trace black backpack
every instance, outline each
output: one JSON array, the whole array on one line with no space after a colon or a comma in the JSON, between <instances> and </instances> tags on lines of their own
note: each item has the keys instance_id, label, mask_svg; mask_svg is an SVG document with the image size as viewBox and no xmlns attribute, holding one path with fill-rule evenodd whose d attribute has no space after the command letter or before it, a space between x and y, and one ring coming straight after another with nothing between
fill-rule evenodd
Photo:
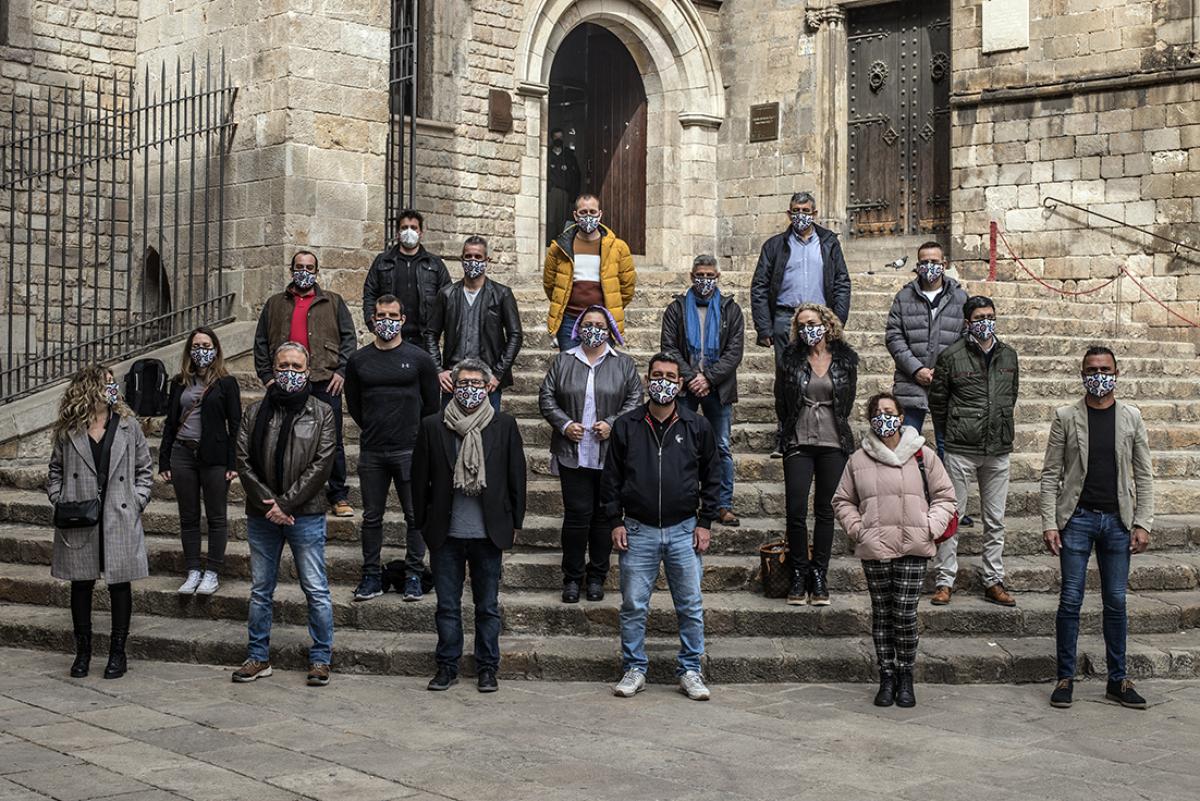
<instances>
[{"instance_id":1,"label":"black backpack","mask_svg":"<svg viewBox=\"0 0 1200 801\"><path fill-rule=\"evenodd\" d=\"M138 416L147 417L163 416L167 413L169 395L167 371L162 361L157 359L138 359L131 367L125 378L124 400Z\"/></svg>"}]
</instances>

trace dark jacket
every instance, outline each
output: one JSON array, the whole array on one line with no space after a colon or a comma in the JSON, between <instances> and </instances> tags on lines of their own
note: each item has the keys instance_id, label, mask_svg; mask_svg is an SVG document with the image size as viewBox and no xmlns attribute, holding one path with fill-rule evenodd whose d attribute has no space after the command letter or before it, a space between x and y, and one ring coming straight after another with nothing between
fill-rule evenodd
<instances>
[{"instance_id":1,"label":"dark jacket","mask_svg":"<svg viewBox=\"0 0 1200 801\"><path fill-rule=\"evenodd\" d=\"M425 347L441 370L449 370L454 366L451 360L458 344L460 319L467 313L481 315L480 350L479 358L491 368L503 388L513 384L511 371L523 341L522 325L515 298L510 288L489 278L485 282L474 304L478 309L468 304L463 292L463 281L456 281L438 292L424 334Z\"/></svg>"},{"instance_id":2,"label":"dark jacket","mask_svg":"<svg viewBox=\"0 0 1200 801\"><path fill-rule=\"evenodd\" d=\"M627 516L648 526L669 527L695 516L698 527L709 528L717 512L720 483L720 462L717 454L715 437L708 421L680 404L676 404L676 418L666 431L661 445L649 419L649 404L643 404L618 418L614 426L602 478L602 500L604 512L612 527L622 526Z\"/></svg>"},{"instance_id":3,"label":"dark jacket","mask_svg":"<svg viewBox=\"0 0 1200 801\"><path fill-rule=\"evenodd\" d=\"M237 443L238 454L237 469L246 495L246 515L253 517L265 517L267 509L263 499L274 499L281 511L292 516L318 514L324 515L329 509L323 491L333 468L336 440L333 410L327 403L310 396L303 410L295 419L285 453L283 477L288 489L280 494L272 491L266 478L256 474L250 459L251 442L255 421L262 401L252 404L243 416ZM274 453L284 415L280 412L275 414L269 424L265 443L268 453ZM273 456L267 455L263 460L269 465L273 464Z\"/></svg>"},{"instance_id":4,"label":"dark jacket","mask_svg":"<svg viewBox=\"0 0 1200 801\"><path fill-rule=\"evenodd\" d=\"M781 381L776 382L781 391L777 402L782 414L784 451L795 445L795 429L805 405L803 401L812 372L808 359L810 347L801 340L793 339L785 351L781 367ZM838 339L828 343L832 360L829 368L834 390L834 411L841 448L847 458L855 449L850 421L856 397L857 375L859 360L858 354L844 340Z\"/></svg>"},{"instance_id":5,"label":"dark jacket","mask_svg":"<svg viewBox=\"0 0 1200 801\"><path fill-rule=\"evenodd\" d=\"M722 405L729 405L737 402L737 369L743 359L745 322L742 310L731 295L721 294L720 359L714 364L710 365L703 371L711 386L718 396ZM697 372L689 362L689 352L686 333L686 318L684 306L684 295L678 295L664 312L660 342L661 349L680 358L680 367L685 386L695 376Z\"/></svg>"},{"instance_id":6,"label":"dark jacket","mask_svg":"<svg viewBox=\"0 0 1200 801\"><path fill-rule=\"evenodd\" d=\"M347 361L357 348L357 335L350 311L339 294L326 291L318 286L314 289L317 296L308 312L308 349L310 353L310 380L314 383L326 381L335 373L343 376ZM294 296L289 289L275 295L268 299L260 315L254 339L253 352L256 373L265 384L273 379L273 361L275 349L288 340L294 307Z\"/></svg>"},{"instance_id":7,"label":"dark jacket","mask_svg":"<svg viewBox=\"0 0 1200 801\"><path fill-rule=\"evenodd\" d=\"M419 305L417 309L405 309L406 320L402 333L405 339L419 341L438 292L451 283L451 277L442 259L426 250L423 245L419 245L417 252L411 259L411 266L416 272ZM369 328L375 309L376 300L380 295L391 294L401 298L402 273L410 259L399 252L399 246L395 245L375 257L364 281L363 292L363 317Z\"/></svg>"},{"instance_id":8,"label":"dark jacket","mask_svg":"<svg viewBox=\"0 0 1200 801\"><path fill-rule=\"evenodd\" d=\"M934 380L929 393L929 408L935 424L944 431L946 452L967 455L999 456L1012 453L1014 438L1014 409L1019 393L1019 367L1017 352L996 337L990 363L972 338L964 337L943 351L937 360Z\"/></svg>"},{"instance_id":9,"label":"dark jacket","mask_svg":"<svg viewBox=\"0 0 1200 801\"><path fill-rule=\"evenodd\" d=\"M574 353L562 352L554 358L539 390L539 410L552 429L550 453L561 458L577 458L579 445L562 434L568 423L582 421L587 380L590 370ZM619 416L637 407L642 401L642 382L633 358L612 349L596 369L593 387L597 418L613 426ZM605 458L610 440L601 440L599 444L601 463Z\"/></svg>"},{"instance_id":10,"label":"dark jacket","mask_svg":"<svg viewBox=\"0 0 1200 801\"><path fill-rule=\"evenodd\" d=\"M751 284L751 302L753 322L759 338L772 336L775 308L790 254L789 238L792 232L790 228L768 239L762 246ZM844 324L848 318L851 299L851 281L840 243L835 232L814 224L814 229L819 239L824 269L824 287L825 305L832 310Z\"/></svg>"},{"instance_id":11,"label":"dark jacket","mask_svg":"<svg viewBox=\"0 0 1200 801\"><path fill-rule=\"evenodd\" d=\"M201 436L198 452L199 462L205 466L224 466L228 470L236 470L236 441L242 415L239 384L234 376L225 376L212 384L205 393L198 409L191 414L200 416ZM185 386L176 379L171 382L168 406L158 454L160 472L170 471L171 450L176 438L183 412L179 403Z\"/></svg>"},{"instance_id":12,"label":"dark jacket","mask_svg":"<svg viewBox=\"0 0 1200 801\"><path fill-rule=\"evenodd\" d=\"M498 411L482 433L487 484L482 493L485 528L489 539L500 549L512 548L515 532L522 529L526 505L526 460L523 444L515 418ZM457 435L444 425L443 414L439 412L422 420L414 452L411 473L415 525L420 530L429 548L436 549L443 545L448 536L454 492L453 472L457 454Z\"/></svg>"},{"instance_id":13,"label":"dark jacket","mask_svg":"<svg viewBox=\"0 0 1200 801\"><path fill-rule=\"evenodd\" d=\"M888 316L885 337L886 345L896 365L893 391L905 407L911 409L928 409L927 389L916 382L914 376L922 368L934 368L938 357L942 351L961 338L963 331L962 305L967 301L967 294L953 278L945 277L942 291L932 305L920 289L918 280L914 279L897 293ZM931 317L934 307L939 310L936 318Z\"/></svg>"}]
</instances>

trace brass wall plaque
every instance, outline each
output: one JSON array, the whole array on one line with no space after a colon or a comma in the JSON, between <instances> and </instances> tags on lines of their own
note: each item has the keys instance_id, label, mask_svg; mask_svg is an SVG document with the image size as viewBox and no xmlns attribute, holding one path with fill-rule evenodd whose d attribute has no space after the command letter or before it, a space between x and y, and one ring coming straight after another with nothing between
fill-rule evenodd
<instances>
[{"instance_id":1,"label":"brass wall plaque","mask_svg":"<svg viewBox=\"0 0 1200 801\"><path fill-rule=\"evenodd\" d=\"M505 91L497 89L492 89L489 94L488 115L488 127L490 131L500 133L510 133L513 128L512 103L511 95Z\"/></svg>"},{"instance_id":2,"label":"brass wall plaque","mask_svg":"<svg viewBox=\"0 0 1200 801\"><path fill-rule=\"evenodd\" d=\"M771 103L752 105L750 111L750 126L749 141L753 143L779 139L779 102Z\"/></svg>"}]
</instances>

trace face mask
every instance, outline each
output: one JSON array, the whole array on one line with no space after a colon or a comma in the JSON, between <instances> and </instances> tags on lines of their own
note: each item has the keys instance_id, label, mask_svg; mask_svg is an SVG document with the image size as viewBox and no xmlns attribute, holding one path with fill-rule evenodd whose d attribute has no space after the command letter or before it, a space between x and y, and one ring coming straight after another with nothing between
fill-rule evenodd
<instances>
[{"instance_id":1,"label":"face mask","mask_svg":"<svg viewBox=\"0 0 1200 801\"><path fill-rule=\"evenodd\" d=\"M600 216L586 216L582 215L577 218L577 224L580 230L589 235L593 233L598 229L600 222Z\"/></svg>"},{"instance_id":2,"label":"face mask","mask_svg":"<svg viewBox=\"0 0 1200 801\"><path fill-rule=\"evenodd\" d=\"M822 325L806 325L798 328L797 332L801 339L810 347L814 346L823 340L827 332L826 326Z\"/></svg>"},{"instance_id":3,"label":"face mask","mask_svg":"<svg viewBox=\"0 0 1200 801\"><path fill-rule=\"evenodd\" d=\"M462 264L465 278L473 279L483 275L486 270L487 262L483 260L471 259L463 259Z\"/></svg>"},{"instance_id":4,"label":"face mask","mask_svg":"<svg viewBox=\"0 0 1200 801\"><path fill-rule=\"evenodd\" d=\"M205 369L211 365L215 360L216 356L216 352L215 348L208 348L200 346L193 346L190 351L190 357L194 365L199 369Z\"/></svg>"},{"instance_id":5,"label":"face mask","mask_svg":"<svg viewBox=\"0 0 1200 801\"><path fill-rule=\"evenodd\" d=\"M478 408L487 399L487 393L486 388L469 386L457 386L454 391L454 396L456 400L465 410L472 411Z\"/></svg>"},{"instance_id":6,"label":"face mask","mask_svg":"<svg viewBox=\"0 0 1200 801\"><path fill-rule=\"evenodd\" d=\"M902 423L902 418L898 416L884 413L880 413L870 419L870 424L873 432L881 439L887 438L900 430Z\"/></svg>"},{"instance_id":7,"label":"face mask","mask_svg":"<svg viewBox=\"0 0 1200 801\"><path fill-rule=\"evenodd\" d=\"M797 233L801 233L812 225L814 220L812 215L800 212L790 214L790 216L793 228Z\"/></svg>"},{"instance_id":8,"label":"face mask","mask_svg":"<svg viewBox=\"0 0 1200 801\"><path fill-rule=\"evenodd\" d=\"M970 334L978 340L985 340L994 336L996 325L996 321L992 320L983 319L969 323L968 328Z\"/></svg>"},{"instance_id":9,"label":"face mask","mask_svg":"<svg viewBox=\"0 0 1200 801\"><path fill-rule=\"evenodd\" d=\"M700 298L707 298L711 296L717 287L718 278L693 278L693 290Z\"/></svg>"},{"instance_id":10,"label":"face mask","mask_svg":"<svg viewBox=\"0 0 1200 801\"><path fill-rule=\"evenodd\" d=\"M416 229L408 228L400 230L399 237L399 241L402 246L406 248L414 248L418 244L420 237L420 233Z\"/></svg>"},{"instance_id":11,"label":"face mask","mask_svg":"<svg viewBox=\"0 0 1200 801\"><path fill-rule=\"evenodd\" d=\"M932 283L939 279L945 273L945 266L939 262L927 261L918 262L917 269L918 275L927 283Z\"/></svg>"},{"instance_id":12,"label":"face mask","mask_svg":"<svg viewBox=\"0 0 1200 801\"><path fill-rule=\"evenodd\" d=\"M120 399L120 386L115 382L106 382L103 392L103 397L106 404L111 407L117 404Z\"/></svg>"},{"instance_id":13,"label":"face mask","mask_svg":"<svg viewBox=\"0 0 1200 801\"><path fill-rule=\"evenodd\" d=\"M373 325L374 333L381 339L385 341L390 341L400 334L402 328L403 322L399 320L387 318L376 319Z\"/></svg>"},{"instance_id":14,"label":"face mask","mask_svg":"<svg viewBox=\"0 0 1200 801\"><path fill-rule=\"evenodd\" d=\"M650 397L653 401L661 405L666 405L671 403L677 396L681 387L676 383L667 379L654 379L649 382L647 390Z\"/></svg>"},{"instance_id":15,"label":"face mask","mask_svg":"<svg viewBox=\"0 0 1200 801\"><path fill-rule=\"evenodd\" d=\"M286 393L294 393L303 390L308 381L308 377L306 373L293 370L277 370L274 375L276 384Z\"/></svg>"},{"instance_id":16,"label":"face mask","mask_svg":"<svg viewBox=\"0 0 1200 801\"><path fill-rule=\"evenodd\" d=\"M317 277L315 273L304 270L294 270L292 274L292 282L295 287L302 291L306 291L314 287L317 282Z\"/></svg>"},{"instance_id":17,"label":"face mask","mask_svg":"<svg viewBox=\"0 0 1200 801\"><path fill-rule=\"evenodd\" d=\"M1083 378L1084 387L1088 393L1095 397L1101 398L1105 397L1114 392L1117 380L1117 376L1112 374L1096 373L1097 374L1088 375Z\"/></svg>"},{"instance_id":18,"label":"face mask","mask_svg":"<svg viewBox=\"0 0 1200 801\"><path fill-rule=\"evenodd\" d=\"M609 331L605 327L589 325L580 327L580 338L584 345L593 348L597 348L607 342L609 338Z\"/></svg>"}]
</instances>

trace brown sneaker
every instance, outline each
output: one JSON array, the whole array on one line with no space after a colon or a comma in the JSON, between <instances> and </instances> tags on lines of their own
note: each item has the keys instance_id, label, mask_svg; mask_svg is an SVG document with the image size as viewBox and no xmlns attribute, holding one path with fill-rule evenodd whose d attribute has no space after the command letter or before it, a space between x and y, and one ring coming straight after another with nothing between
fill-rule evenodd
<instances>
[{"instance_id":1,"label":"brown sneaker","mask_svg":"<svg viewBox=\"0 0 1200 801\"><path fill-rule=\"evenodd\" d=\"M343 499L332 504L331 513L337 517L354 517L354 511L350 504Z\"/></svg>"},{"instance_id":2,"label":"brown sneaker","mask_svg":"<svg viewBox=\"0 0 1200 801\"><path fill-rule=\"evenodd\" d=\"M952 592L952 588L947 585L937 587L930 600L931 605L947 605L951 602Z\"/></svg>"},{"instance_id":3,"label":"brown sneaker","mask_svg":"<svg viewBox=\"0 0 1200 801\"><path fill-rule=\"evenodd\" d=\"M984 594L984 599L989 602L999 605L1010 607L1016 606L1016 602L1012 595L1007 592L1001 583L997 583L987 588Z\"/></svg>"},{"instance_id":4,"label":"brown sneaker","mask_svg":"<svg viewBox=\"0 0 1200 801\"><path fill-rule=\"evenodd\" d=\"M272 675L272 668L269 662L264 662L248 659L241 666L232 673L232 681L235 683L245 683L252 682L258 679L268 677Z\"/></svg>"},{"instance_id":5,"label":"brown sneaker","mask_svg":"<svg viewBox=\"0 0 1200 801\"><path fill-rule=\"evenodd\" d=\"M307 684L310 686L325 686L329 683L330 677L330 665L315 663L310 666L307 676Z\"/></svg>"},{"instance_id":6,"label":"brown sneaker","mask_svg":"<svg viewBox=\"0 0 1200 801\"><path fill-rule=\"evenodd\" d=\"M737 527L741 524L739 518L733 513L731 509L723 508L718 511L718 521L721 525L729 527Z\"/></svg>"}]
</instances>

